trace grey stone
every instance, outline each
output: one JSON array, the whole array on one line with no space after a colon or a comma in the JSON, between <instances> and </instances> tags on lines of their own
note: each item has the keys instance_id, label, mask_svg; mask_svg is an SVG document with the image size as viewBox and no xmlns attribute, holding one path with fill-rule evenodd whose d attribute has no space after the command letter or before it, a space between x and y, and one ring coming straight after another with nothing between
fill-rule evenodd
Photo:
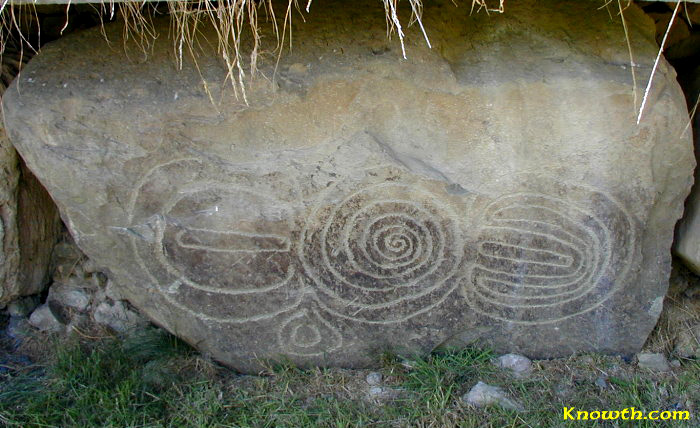
<instances>
[{"instance_id":1,"label":"grey stone","mask_svg":"<svg viewBox=\"0 0 700 428\"><path fill-rule=\"evenodd\" d=\"M33 310L39 305L40 301L39 296L28 296L26 297L19 298L9 303L7 307L8 313L13 317L23 317L25 318L30 315Z\"/></svg>"},{"instance_id":2,"label":"grey stone","mask_svg":"<svg viewBox=\"0 0 700 428\"><path fill-rule=\"evenodd\" d=\"M606 377L601 376L596 379L595 384L601 389L608 389L609 387L609 385Z\"/></svg>"},{"instance_id":3,"label":"grey stone","mask_svg":"<svg viewBox=\"0 0 700 428\"><path fill-rule=\"evenodd\" d=\"M14 339L23 339L31 334L32 330L31 326L29 322L26 317L11 317L8 322L6 329L6 334L10 337Z\"/></svg>"},{"instance_id":4,"label":"grey stone","mask_svg":"<svg viewBox=\"0 0 700 428\"><path fill-rule=\"evenodd\" d=\"M19 163L16 151L6 137L4 127L0 126L0 304L4 304L22 295L21 284L17 283L20 260L17 230L17 186L19 179Z\"/></svg>"},{"instance_id":5,"label":"grey stone","mask_svg":"<svg viewBox=\"0 0 700 428\"><path fill-rule=\"evenodd\" d=\"M150 319L222 362L244 372L258 372L264 359L291 361L301 366L368 367L385 350L410 359L439 347L459 347L479 341L501 353L517 352L537 359L589 352L638 353L658 318L667 286L673 230L690 187L694 162L689 134L683 135L688 112L673 71L662 58L639 126L627 45L620 21L586 2L522 1L511 3L507 15L470 17L445 0L436 0L426 9L423 23L432 31L433 49L424 45L418 26L406 27L408 60L403 60L398 41L385 41L386 51L377 55L377 40L386 40L386 23L373 2L353 3L357 16L342 1L321 2L305 22L295 26L296 48L281 58L278 79L245 78L246 100L235 96L216 51L198 53L198 69L185 59L182 70L174 69L168 20L154 23L159 34L147 61L133 62L136 46L109 50L100 29L72 34L44 46L3 100L7 128L12 141L54 197L79 248L105 270L126 299ZM632 4L625 11L637 72L637 89L644 87L657 53L653 22ZM105 31L113 46L122 46L122 27L106 25ZM273 77L275 63L260 62L261 74ZM202 36L214 40L216 34L202 25ZM336 52L323 40L332 33Z\"/></svg>"},{"instance_id":6,"label":"grey stone","mask_svg":"<svg viewBox=\"0 0 700 428\"><path fill-rule=\"evenodd\" d=\"M41 331L52 332L61 332L65 330L65 326L61 321L58 315L52 309L49 304L45 303L38 307L31 315L29 319L30 324Z\"/></svg>"},{"instance_id":7,"label":"grey stone","mask_svg":"<svg viewBox=\"0 0 700 428\"><path fill-rule=\"evenodd\" d=\"M374 386L380 385L382 383L382 379L383 377L381 373L377 372L370 372L366 377L366 381L369 385Z\"/></svg>"},{"instance_id":8,"label":"grey stone","mask_svg":"<svg viewBox=\"0 0 700 428\"><path fill-rule=\"evenodd\" d=\"M524 356L516 354L507 354L497 358L495 362L497 366L503 368L511 370L517 374L524 374L531 371L532 367L532 361L528 358Z\"/></svg>"},{"instance_id":9,"label":"grey stone","mask_svg":"<svg viewBox=\"0 0 700 428\"><path fill-rule=\"evenodd\" d=\"M95 301L102 302L108 299L113 301L124 300L124 296L120 291L118 286L111 280L107 280L104 286L99 288L95 295Z\"/></svg>"},{"instance_id":10,"label":"grey stone","mask_svg":"<svg viewBox=\"0 0 700 428\"><path fill-rule=\"evenodd\" d=\"M18 240L20 256L20 266L18 274L18 282L21 286L21 295L29 295L41 293L50 282L50 273L53 248L60 238L63 230L62 223L56 206L44 187L22 161L19 168L21 173L18 187L17 208L17 220Z\"/></svg>"},{"instance_id":11,"label":"grey stone","mask_svg":"<svg viewBox=\"0 0 700 428\"><path fill-rule=\"evenodd\" d=\"M374 386L369 389L368 394L369 398L377 400L387 400L396 398L400 395L400 391L396 389L388 387Z\"/></svg>"},{"instance_id":12,"label":"grey stone","mask_svg":"<svg viewBox=\"0 0 700 428\"><path fill-rule=\"evenodd\" d=\"M106 326L118 332L125 332L134 328L143 323L142 318L136 313L127 307L122 300L117 302L102 302L94 309L93 318L96 323Z\"/></svg>"},{"instance_id":13,"label":"grey stone","mask_svg":"<svg viewBox=\"0 0 700 428\"><path fill-rule=\"evenodd\" d=\"M666 357L662 354L658 353L639 353L637 356L638 366L644 368L654 371L662 372L666 372L671 370L671 368Z\"/></svg>"},{"instance_id":14,"label":"grey stone","mask_svg":"<svg viewBox=\"0 0 700 428\"><path fill-rule=\"evenodd\" d=\"M91 297L89 293L82 287L67 284L55 283L49 288L49 293L48 300L51 302L55 302L61 306L73 309L82 312L87 310L90 305Z\"/></svg>"},{"instance_id":15,"label":"grey stone","mask_svg":"<svg viewBox=\"0 0 700 428\"><path fill-rule=\"evenodd\" d=\"M697 274L700 274L700 184L700 168L696 168L694 176L696 185L692 189L691 193L686 201L685 210L683 217L679 222L673 248L675 253L685 262L685 264ZM693 72L693 78L687 85L686 90L689 103L695 103L700 95L700 65ZM700 114L696 113L691 127L685 130L686 133L692 133L696 142L695 151L696 157L700 157Z\"/></svg>"},{"instance_id":16,"label":"grey stone","mask_svg":"<svg viewBox=\"0 0 700 428\"><path fill-rule=\"evenodd\" d=\"M504 391L499 387L489 385L480 381L467 393L463 396L462 400L468 404L478 407L483 407L495 405L511 410L520 411L525 411L524 407L518 402L508 397Z\"/></svg>"},{"instance_id":17,"label":"grey stone","mask_svg":"<svg viewBox=\"0 0 700 428\"><path fill-rule=\"evenodd\" d=\"M85 273L90 274L99 272L99 268L95 262L93 260L87 259L82 264L83 269Z\"/></svg>"},{"instance_id":18,"label":"grey stone","mask_svg":"<svg viewBox=\"0 0 700 428\"><path fill-rule=\"evenodd\" d=\"M692 326L686 326L681 324L677 333L674 348L674 354L683 358L700 358L700 324Z\"/></svg>"}]
</instances>

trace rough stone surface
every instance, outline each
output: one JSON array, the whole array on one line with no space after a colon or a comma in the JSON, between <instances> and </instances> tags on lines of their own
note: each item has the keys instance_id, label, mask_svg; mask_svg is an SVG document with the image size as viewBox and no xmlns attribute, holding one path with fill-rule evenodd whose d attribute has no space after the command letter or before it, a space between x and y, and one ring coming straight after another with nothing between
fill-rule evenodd
<instances>
[{"instance_id":1,"label":"rough stone surface","mask_svg":"<svg viewBox=\"0 0 700 428\"><path fill-rule=\"evenodd\" d=\"M17 280L19 265L19 250L16 224L17 208L17 185L19 178L19 166L17 154L5 135L4 127L0 126L0 303L6 303L20 296Z\"/></svg>"},{"instance_id":2,"label":"rough stone surface","mask_svg":"<svg viewBox=\"0 0 700 428\"><path fill-rule=\"evenodd\" d=\"M674 251L695 273L700 274L700 185L693 186L693 188L686 202L684 215L678 225L674 245ZM700 95L700 65L694 71L695 78L688 85L687 94L688 100L697 100ZM692 130L688 131L693 133L695 144L695 152L696 158L700 158L700 114L695 113ZM695 183L700 183L700 167L695 172Z\"/></svg>"},{"instance_id":3,"label":"rough stone surface","mask_svg":"<svg viewBox=\"0 0 700 428\"><path fill-rule=\"evenodd\" d=\"M530 359L521 355L515 354L506 354L496 359L496 365L499 367L511 370L515 373L519 374L523 374L531 371L532 367L532 363Z\"/></svg>"},{"instance_id":4,"label":"rough stone surface","mask_svg":"<svg viewBox=\"0 0 700 428\"><path fill-rule=\"evenodd\" d=\"M10 303L7 307L8 314L13 317L20 317L18 318L28 317L31 313L40 303L39 296L29 296L25 297L19 298Z\"/></svg>"},{"instance_id":5,"label":"rough stone surface","mask_svg":"<svg viewBox=\"0 0 700 428\"><path fill-rule=\"evenodd\" d=\"M637 355L638 366L644 368L655 371L664 372L672 370L667 359L664 354L658 353L641 353Z\"/></svg>"},{"instance_id":6,"label":"rough stone surface","mask_svg":"<svg viewBox=\"0 0 700 428\"><path fill-rule=\"evenodd\" d=\"M30 324L26 317L11 317L8 322L6 329L6 333L10 338L22 340L24 338L30 335L32 331L31 325Z\"/></svg>"},{"instance_id":7,"label":"rough stone surface","mask_svg":"<svg viewBox=\"0 0 700 428\"><path fill-rule=\"evenodd\" d=\"M683 358L700 358L700 323L691 327L682 325L681 325L675 341L674 354Z\"/></svg>"},{"instance_id":8,"label":"rough stone surface","mask_svg":"<svg viewBox=\"0 0 700 428\"><path fill-rule=\"evenodd\" d=\"M366 377L366 381L369 385L374 386L380 385L382 382L383 377L381 373L377 372L370 372Z\"/></svg>"},{"instance_id":9,"label":"rough stone surface","mask_svg":"<svg viewBox=\"0 0 700 428\"><path fill-rule=\"evenodd\" d=\"M7 303L20 297L40 293L48 283L52 250L61 232L61 223L57 208L46 191L29 169L19 159L16 152L5 136L4 130L0 125L0 304Z\"/></svg>"},{"instance_id":10,"label":"rough stone surface","mask_svg":"<svg viewBox=\"0 0 700 428\"><path fill-rule=\"evenodd\" d=\"M50 278L52 252L55 244L59 241L63 228L57 207L43 186L32 172L21 161L20 166L21 175L18 190L17 207L18 217L17 224L20 259L20 266L18 276L18 282L21 286L21 295L30 295L39 293L48 285Z\"/></svg>"},{"instance_id":11,"label":"rough stone surface","mask_svg":"<svg viewBox=\"0 0 700 428\"><path fill-rule=\"evenodd\" d=\"M48 300L62 306L76 310L80 312L87 310L90 304L91 298L85 288L78 286L73 286L66 284L54 283L49 290Z\"/></svg>"},{"instance_id":12,"label":"rough stone surface","mask_svg":"<svg viewBox=\"0 0 700 428\"><path fill-rule=\"evenodd\" d=\"M138 314L128 308L126 304L122 301L116 302L101 302L95 309L93 315L94 321L110 328L118 332L125 332L138 326L143 320Z\"/></svg>"},{"instance_id":13,"label":"rough stone surface","mask_svg":"<svg viewBox=\"0 0 700 428\"><path fill-rule=\"evenodd\" d=\"M31 315L29 319L30 324L41 331L52 332L64 331L65 327L64 323L59 319L59 315L50 307L50 305L45 303L37 308Z\"/></svg>"},{"instance_id":14,"label":"rough stone surface","mask_svg":"<svg viewBox=\"0 0 700 428\"><path fill-rule=\"evenodd\" d=\"M462 400L468 404L478 407L483 407L495 405L511 410L524 411L524 407L516 401L508 397L502 388L489 385L483 382L479 381L468 393L463 396Z\"/></svg>"},{"instance_id":15,"label":"rough stone surface","mask_svg":"<svg viewBox=\"0 0 700 428\"><path fill-rule=\"evenodd\" d=\"M103 301L107 299L111 299L113 301L123 300L125 299L123 295L120 291L118 286L111 280L107 280L104 286L99 288L96 294L95 299L99 301Z\"/></svg>"},{"instance_id":16,"label":"rough stone surface","mask_svg":"<svg viewBox=\"0 0 700 428\"><path fill-rule=\"evenodd\" d=\"M105 44L99 30L70 35L48 46L26 67L18 87L9 88L3 102L11 140L54 197L78 246L107 272L125 297L155 322L223 362L245 371L258 371L260 359L283 358L301 365L367 366L386 350L407 356L480 341L501 352L515 352L532 357L551 357L589 351L637 353L658 318L667 286L672 232L691 182L694 162L689 135L681 136L688 114L672 69L662 60L641 123L637 125L627 45L621 23L587 2L514 2L505 15L469 16L468 8L456 8L448 1L427 2L424 19L433 47L427 48L417 25L406 29L408 60L402 60L398 41L387 41L385 21L376 1L347 8L345 1L316 4L306 22L294 27L295 50L284 55L273 80L273 62L260 65L263 77L246 81L247 105L235 96L216 52L199 54L200 75L190 62L176 72L167 22L155 24L160 34L147 61L137 60L140 49L132 46L128 55ZM644 87L656 54L654 23L632 4L625 12L635 58L638 88ZM108 27L111 46L121 46L121 27Z\"/></svg>"}]
</instances>

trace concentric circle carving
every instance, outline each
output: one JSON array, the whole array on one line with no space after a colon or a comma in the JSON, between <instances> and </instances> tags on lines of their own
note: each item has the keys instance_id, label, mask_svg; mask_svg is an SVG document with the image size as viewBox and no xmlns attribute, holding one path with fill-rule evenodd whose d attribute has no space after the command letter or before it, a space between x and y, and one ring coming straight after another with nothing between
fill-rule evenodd
<instances>
[{"instance_id":1,"label":"concentric circle carving","mask_svg":"<svg viewBox=\"0 0 700 428\"><path fill-rule=\"evenodd\" d=\"M320 304L332 313L355 320L380 323L402 321L423 312L440 303L453 288L452 278L459 266L463 252L455 215L447 204L440 197L417 184L384 181L379 183L358 185L346 193L334 186L320 199L303 232L300 256L307 275L312 279Z\"/></svg>"}]
</instances>

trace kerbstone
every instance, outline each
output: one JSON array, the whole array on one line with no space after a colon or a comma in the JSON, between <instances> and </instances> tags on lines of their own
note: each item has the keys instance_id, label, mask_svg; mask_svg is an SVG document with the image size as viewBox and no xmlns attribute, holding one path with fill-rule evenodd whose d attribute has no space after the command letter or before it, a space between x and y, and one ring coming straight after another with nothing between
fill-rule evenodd
<instances>
[{"instance_id":1,"label":"kerbstone","mask_svg":"<svg viewBox=\"0 0 700 428\"><path fill-rule=\"evenodd\" d=\"M377 3L319 2L305 23L294 26L294 50L283 54L279 65L261 61L258 77L246 77L246 98L236 97L216 51L199 53L197 68L185 56L182 70L176 70L167 21L154 24L160 34L145 60L138 46L123 47L121 27L106 26L109 48L98 29L73 34L44 47L3 99L11 140L54 197L78 246L99 266L103 266L122 295L143 314L219 360L241 370L255 373L266 359L290 361L303 366L369 366L386 350L411 358L436 348L483 342L499 352L545 358L593 351L630 354L638 352L659 316L668 282L672 233L691 183L694 162L690 138L682 132L689 116L673 71L662 59L640 124L636 124L637 108L655 57L654 23L632 4L625 12L635 64L636 98L622 23L588 2L515 2L504 15L470 16L468 9L437 1L425 3L424 22L433 47L425 45L418 28L406 28L408 60L403 60L398 41L387 41L385 21ZM202 36L214 41L215 33L202 25Z\"/></svg>"}]
</instances>

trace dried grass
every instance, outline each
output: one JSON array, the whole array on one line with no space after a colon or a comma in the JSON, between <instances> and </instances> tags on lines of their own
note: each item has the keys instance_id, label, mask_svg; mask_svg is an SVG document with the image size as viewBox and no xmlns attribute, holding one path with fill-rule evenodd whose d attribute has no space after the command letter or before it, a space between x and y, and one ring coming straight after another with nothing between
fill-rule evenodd
<instances>
[{"instance_id":1,"label":"dried grass","mask_svg":"<svg viewBox=\"0 0 700 428\"><path fill-rule=\"evenodd\" d=\"M274 55L278 61L287 42L292 47L292 24L295 19L304 19L304 14L310 12L314 0L309 0L301 7L298 0L261 0L176 0L167 3L168 11L172 18L172 39L178 67L182 67L185 55L189 55L195 62L199 43L197 37L202 27L211 23L217 34L217 49L228 70L226 80L232 84L235 94L247 101L244 82L246 76L255 74L262 56L261 31L262 25L269 25L276 39L273 51L264 53ZM155 6L148 1L121 3L109 2L101 4L100 17L112 20L119 16L124 24L124 41L136 41L146 55L157 35L151 21ZM0 0L0 58L8 47L12 47L13 54L18 50L22 58L26 49L32 54L38 50L23 33L22 16L37 16L35 5L14 5L11 0ZM397 36L401 45L403 57L407 57L405 45L405 28L412 25L418 25L428 46L430 42L422 22L423 0L380 0L384 8L387 25L387 37ZM487 13L505 11L504 0L471 0L472 13L483 11ZM410 18L404 23L400 18L399 7L410 9ZM68 25L68 13L71 5L67 3L65 31ZM16 61L18 70L24 61ZM242 46L243 39L251 45Z\"/></svg>"}]
</instances>

